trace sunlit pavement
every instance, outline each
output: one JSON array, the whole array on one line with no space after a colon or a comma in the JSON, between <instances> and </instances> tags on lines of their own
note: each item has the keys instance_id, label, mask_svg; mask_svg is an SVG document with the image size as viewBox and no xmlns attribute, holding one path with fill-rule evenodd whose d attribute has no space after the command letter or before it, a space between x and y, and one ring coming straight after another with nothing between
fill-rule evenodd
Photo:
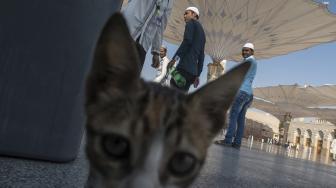
<instances>
[{"instance_id":1,"label":"sunlit pavement","mask_svg":"<svg viewBox=\"0 0 336 188\"><path fill-rule=\"evenodd\" d=\"M264 144L261 151L261 145L256 144L249 149L247 142L240 150L230 147L226 147L219 145L213 145L209 150L209 154L208 159L199 177L192 186L192 188L212 188L235 187L250 187L254 188L265 187L327 187L335 187L336 181L336 163L329 161L327 165L317 162L295 158L290 153L289 158L285 151L281 150L284 153L278 152L274 152L279 150L273 144L271 149ZM35 161L4 157L0 157L0 188L12 187L17 188L47 188L51 187L62 188L72 188L83 187L88 173L88 166L82 146L79 156L74 162L64 164ZM305 156L304 152L296 155L301 156ZM323 162L323 157L320 158Z\"/></svg>"},{"instance_id":2,"label":"sunlit pavement","mask_svg":"<svg viewBox=\"0 0 336 188\"><path fill-rule=\"evenodd\" d=\"M302 159L317 162L323 164L331 165L335 165L336 164L332 160L331 154L325 149L319 151L316 149L311 148L313 147L303 147L301 146L298 150L294 148L288 148L281 146L270 144L258 142L245 141L247 142L244 142L244 145L250 149L264 151L268 153L270 153L284 156L292 158Z\"/></svg>"},{"instance_id":3,"label":"sunlit pavement","mask_svg":"<svg viewBox=\"0 0 336 188\"><path fill-rule=\"evenodd\" d=\"M260 144L256 144L251 147L245 142L244 145L240 150L230 147L225 147L221 145L213 145L210 149L209 156L205 167L202 171L200 176L194 184L192 188L201 188L206 187L210 188L233 187L306 187L335 187L336 183L336 162L328 162L328 165L317 162L295 158L287 153L284 148L274 145L269 145L263 144L263 149ZM297 156L305 156L305 152L299 153L298 151Z\"/></svg>"}]
</instances>

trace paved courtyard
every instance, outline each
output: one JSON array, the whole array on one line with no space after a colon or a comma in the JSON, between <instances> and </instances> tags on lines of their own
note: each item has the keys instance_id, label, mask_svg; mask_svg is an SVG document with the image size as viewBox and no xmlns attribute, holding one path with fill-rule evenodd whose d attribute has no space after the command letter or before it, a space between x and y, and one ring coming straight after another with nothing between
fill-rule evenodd
<instances>
[{"instance_id":1,"label":"paved courtyard","mask_svg":"<svg viewBox=\"0 0 336 188\"><path fill-rule=\"evenodd\" d=\"M331 162L327 165L320 162L313 162L308 160L298 159L293 157L258 149L259 146L250 148L246 146L239 150L229 147L224 147L220 145L214 145L210 148L208 160L199 177L191 188L212 188L235 187L303 187L335 187L336 181L336 162ZM27 160L15 158L0 157L0 188L50 188L54 187L61 188L78 188L83 187L88 173L88 165L83 150L83 145L78 157L75 161L64 164Z\"/></svg>"}]
</instances>

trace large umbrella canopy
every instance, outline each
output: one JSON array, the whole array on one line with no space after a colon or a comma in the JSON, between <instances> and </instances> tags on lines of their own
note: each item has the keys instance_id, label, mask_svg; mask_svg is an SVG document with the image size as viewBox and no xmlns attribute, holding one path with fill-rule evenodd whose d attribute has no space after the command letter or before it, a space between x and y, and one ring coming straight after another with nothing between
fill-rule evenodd
<instances>
[{"instance_id":1,"label":"large umbrella canopy","mask_svg":"<svg viewBox=\"0 0 336 188\"><path fill-rule=\"evenodd\" d=\"M315 86L317 87L311 86L301 86L297 84L292 85L283 85L263 87L255 88L254 91L254 96L277 104L292 104L298 106L312 107L331 106L336 106L336 85L331 85Z\"/></svg>"},{"instance_id":2,"label":"large umbrella canopy","mask_svg":"<svg viewBox=\"0 0 336 188\"><path fill-rule=\"evenodd\" d=\"M272 57L311 47L318 44L336 40L336 16L330 13L327 9L325 5L309 0L210 0L175 0L173 9L164 35L166 40L172 43L179 44L182 40L185 24L183 18L183 14L186 7L195 6L199 8L200 12L200 21L204 28L207 38L206 51L216 63L224 59L238 61L241 59L241 49L244 43L251 42L255 44L255 54L258 59Z\"/></svg>"},{"instance_id":3,"label":"large umbrella canopy","mask_svg":"<svg viewBox=\"0 0 336 188\"><path fill-rule=\"evenodd\" d=\"M254 95L255 97L253 102L252 107L262 110L271 114L280 119L282 119L286 113L290 113L294 118L301 117L317 117L321 119L325 119L335 124L336 122L336 85L326 85L314 87L312 86L307 86L303 87L298 85L278 85L280 86L275 86L256 88L254 90Z\"/></svg>"},{"instance_id":4,"label":"large umbrella canopy","mask_svg":"<svg viewBox=\"0 0 336 188\"><path fill-rule=\"evenodd\" d=\"M319 103L315 106L326 106L331 105L336 106L336 102L335 104L336 98L336 86L331 84L327 84L322 86L317 87L309 86L305 87L305 92L310 94L311 95L319 96L319 98L324 98L324 100L319 100Z\"/></svg>"}]
</instances>

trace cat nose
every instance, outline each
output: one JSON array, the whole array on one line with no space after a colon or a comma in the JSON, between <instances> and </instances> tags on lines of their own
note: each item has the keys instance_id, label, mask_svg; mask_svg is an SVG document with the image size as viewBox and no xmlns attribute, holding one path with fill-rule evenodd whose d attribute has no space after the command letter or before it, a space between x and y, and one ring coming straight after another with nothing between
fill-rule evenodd
<instances>
[{"instance_id":1,"label":"cat nose","mask_svg":"<svg viewBox=\"0 0 336 188\"><path fill-rule=\"evenodd\" d=\"M134 173L128 178L125 180L124 184L121 185L120 188L159 188L161 187L157 177L155 177L153 173L149 173L144 171L139 171L135 173Z\"/></svg>"}]
</instances>

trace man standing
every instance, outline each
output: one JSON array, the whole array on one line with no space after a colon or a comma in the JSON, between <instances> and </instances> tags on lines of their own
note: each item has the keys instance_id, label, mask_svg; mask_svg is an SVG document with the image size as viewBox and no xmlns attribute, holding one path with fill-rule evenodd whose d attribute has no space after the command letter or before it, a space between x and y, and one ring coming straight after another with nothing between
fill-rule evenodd
<instances>
[{"instance_id":1,"label":"man standing","mask_svg":"<svg viewBox=\"0 0 336 188\"><path fill-rule=\"evenodd\" d=\"M152 45L151 54L153 55L152 60L152 67L157 68L159 65L159 51L161 44L162 46L163 33L166 27L168 19L170 15L173 4L173 0L129 0L127 5L123 8L122 12L127 22L131 35L135 42L140 58L141 62L140 67L140 71L141 71L145 60L146 54L150 47Z\"/></svg>"},{"instance_id":2,"label":"man standing","mask_svg":"<svg viewBox=\"0 0 336 188\"><path fill-rule=\"evenodd\" d=\"M157 69L157 75L154 79L153 81L156 82L161 83L163 85L168 85L167 82L168 76L167 72L167 68L169 61L168 57L167 56L167 48L165 46L161 46L160 51L160 63Z\"/></svg>"},{"instance_id":3,"label":"man standing","mask_svg":"<svg viewBox=\"0 0 336 188\"><path fill-rule=\"evenodd\" d=\"M245 116L247 110L251 104L253 99L253 95L252 84L256 74L257 67L257 63L254 57L254 45L251 43L246 43L242 49L242 55L244 59L242 63L250 62L251 64L250 68L244 79L243 83L232 104L229 116L229 123L227 133L224 140L217 141L216 143L222 144L226 146L231 146L238 149L240 148L245 125ZM235 139L232 141L233 137Z\"/></svg>"},{"instance_id":4,"label":"man standing","mask_svg":"<svg viewBox=\"0 0 336 188\"><path fill-rule=\"evenodd\" d=\"M170 84L174 87L186 92L188 91L191 84L194 84L195 89L199 83L199 77L203 69L204 53L205 44L206 40L204 31L202 26L198 20L199 18L199 10L195 7L188 7L185 11L184 15L184 19L186 23L183 40L172 60L168 66L170 68L174 65L176 61L180 61L176 67L176 72L179 74L172 74L172 78ZM179 79L184 79L184 82L178 83L174 75L178 75Z\"/></svg>"},{"instance_id":5,"label":"man standing","mask_svg":"<svg viewBox=\"0 0 336 188\"><path fill-rule=\"evenodd\" d=\"M331 145L331 152L333 155L332 160L335 161L336 161L336 137L335 137L332 142Z\"/></svg>"}]
</instances>

